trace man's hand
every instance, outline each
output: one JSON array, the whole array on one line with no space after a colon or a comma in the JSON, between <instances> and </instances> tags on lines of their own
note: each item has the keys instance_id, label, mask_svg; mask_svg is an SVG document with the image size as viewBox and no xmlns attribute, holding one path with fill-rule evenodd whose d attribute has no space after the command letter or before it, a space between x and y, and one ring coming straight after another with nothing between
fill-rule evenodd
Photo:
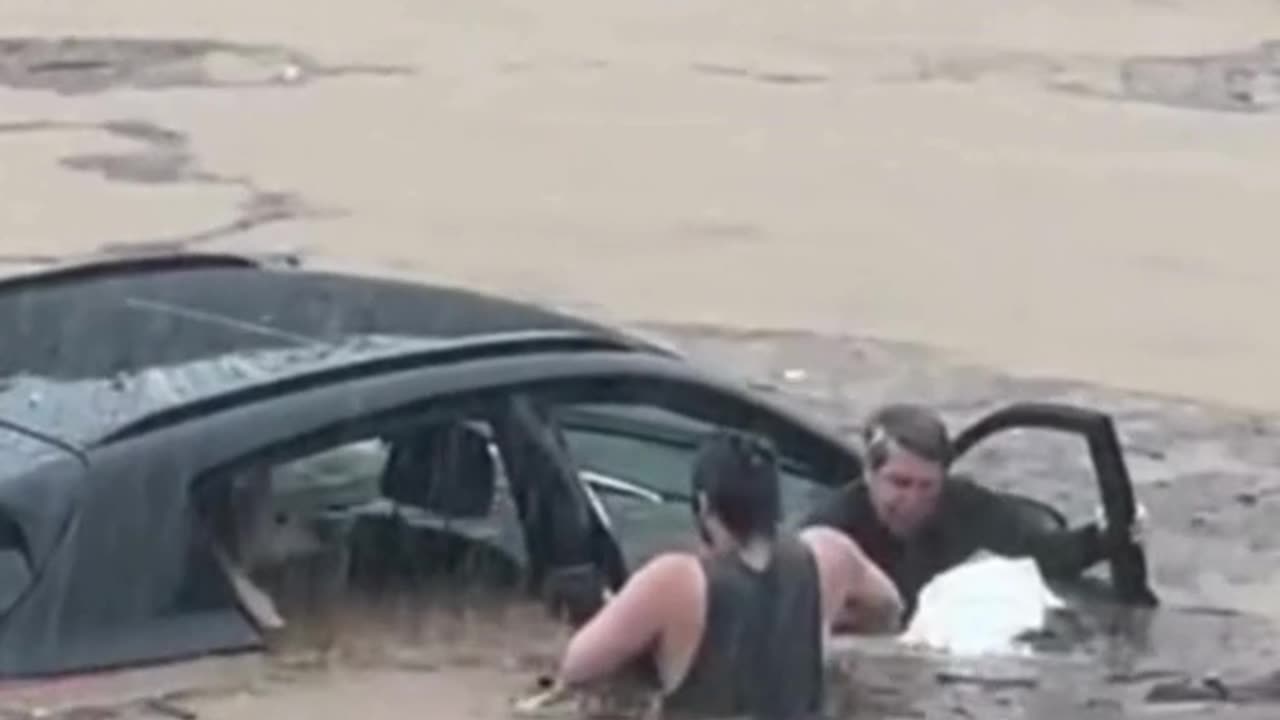
<instances>
[{"instance_id":1,"label":"man's hand","mask_svg":"<svg viewBox=\"0 0 1280 720\"><path fill-rule=\"evenodd\" d=\"M869 636L898 634L902 629L901 608L890 603L871 604L856 598L851 598L846 604L839 615L833 620L832 631L836 634L865 635Z\"/></svg>"},{"instance_id":2,"label":"man's hand","mask_svg":"<svg viewBox=\"0 0 1280 720\"><path fill-rule=\"evenodd\" d=\"M611 598L612 594L595 568L589 565L581 565L558 569L550 574L545 585L546 600L553 614L565 617L572 626L579 627L589 621Z\"/></svg>"},{"instance_id":3,"label":"man's hand","mask_svg":"<svg viewBox=\"0 0 1280 720\"><path fill-rule=\"evenodd\" d=\"M1148 516L1145 506L1140 503L1135 503L1135 513L1133 521L1130 526L1128 537L1129 541L1138 546L1143 546L1145 542ZM1099 504L1095 509L1095 521L1099 529L1100 534L1105 537L1108 531L1106 508Z\"/></svg>"}]
</instances>

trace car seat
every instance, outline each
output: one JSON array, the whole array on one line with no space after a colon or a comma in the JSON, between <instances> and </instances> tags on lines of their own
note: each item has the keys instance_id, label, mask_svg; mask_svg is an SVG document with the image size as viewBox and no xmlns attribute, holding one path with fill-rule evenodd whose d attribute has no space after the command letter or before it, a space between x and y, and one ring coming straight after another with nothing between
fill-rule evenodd
<instances>
[{"instance_id":1,"label":"car seat","mask_svg":"<svg viewBox=\"0 0 1280 720\"><path fill-rule=\"evenodd\" d=\"M501 585L515 581L521 563L501 545L499 522L494 518L498 468L487 434L469 423L452 423L423 429L395 438L381 481L382 494L390 507L390 517L378 522L374 553L386 554L380 558L367 558L367 563L393 575L405 575L413 581L442 572L448 575L464 574L467 578L496 577Z\"/></svg>"},{"instance_id":2,"label":"car seat","mask_svg":"<svg viewBox=\"0 0 1280 720\"><path fill-rule=\"evenodd\" d=\"M496 467L489 449L488 438L479 430L466 424L458 423L442 427L433 428L395 444L384 470L382 489L384 496L399 506L413 508L431 513L446 522L455 519L487 518L492 508L496 491Z\"/></svg>"}]
</instances>

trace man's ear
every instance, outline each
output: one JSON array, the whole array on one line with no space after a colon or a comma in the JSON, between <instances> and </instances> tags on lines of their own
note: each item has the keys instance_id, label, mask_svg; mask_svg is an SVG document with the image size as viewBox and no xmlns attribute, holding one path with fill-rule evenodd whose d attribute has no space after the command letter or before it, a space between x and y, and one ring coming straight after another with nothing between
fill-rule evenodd
<instances>
[{"instance_id":1,"label":"man's ear","mask_svg":"<svg viewBox=\"0 0 1280 720\"><path fill-rule=\"evenodd\" d=\"M691 499L692 505L692 509L695 515L701 518L705 516L708 503L705 492L701 490L696 490Z\"/></svg>"},{"instance_id":2,"label":"man's ear","mask_svg":"<svg viewBox=\"0 0 1280 720\"><path fill-rule=\"evenodd\" d=\"M691 500L694 524L702 541L709 546L712 542L712 537L709 528L709 523L708 500L705 492L700 490L695 492Z\"/></svg>"},{"instance_id":3,"label":"man's ear","mask_svg":"<svg viewBox=\"0 0 1280 720\"><path fill-rule=\"evenodd\" d=\"M896 448L892 437L883 426L877 424L868 427L864 435L864 457L869 475L879 470L888 460L890 453Z\"/></svg>"}]
</instances>

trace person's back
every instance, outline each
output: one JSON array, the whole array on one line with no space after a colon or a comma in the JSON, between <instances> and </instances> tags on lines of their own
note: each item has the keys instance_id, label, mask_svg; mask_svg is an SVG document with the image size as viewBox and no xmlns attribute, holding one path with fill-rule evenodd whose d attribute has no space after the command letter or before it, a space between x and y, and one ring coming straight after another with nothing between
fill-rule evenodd
<instances>
[{"instance_id":1,"label":"person's back","mask_svg":"<svg viewBox=\"0 0 1280 720\"><path fill-rule=\"evenodd\" d=\"M654 557L629 578L620 591L569 641L553 688L521 706L532 709L615 673L631 674L641 662L662 697L664 715L712 717L744 716L764 720L802 720L817 716L823 707L824 645L828 630L842 617L853 613L870 628L898 628L902 603L890 580L864 556L853 540L832 528L807 528L793 535L777 530L781 512L776 451L752 436L723 432L705 441L693 469L694 519L705 542L704 553L670 552Z\"/></svg>"},{"instance_id":2,"label":"person's back","mask_svg":"<svg viewBox=\"0 0 1280 720\"><path fill-rule=\"evenodd\" d=\"M736 552L705 557L700 562L707 581L705 623L693 661L680 685L666 698L665 709L670 713L709 717L734 715L784 720L796 720L818 713L823 701L823 615L818 567L808 546L789 535L776 541L769 563L760 571L747 564Z\"/></svg>"}]
</instances>

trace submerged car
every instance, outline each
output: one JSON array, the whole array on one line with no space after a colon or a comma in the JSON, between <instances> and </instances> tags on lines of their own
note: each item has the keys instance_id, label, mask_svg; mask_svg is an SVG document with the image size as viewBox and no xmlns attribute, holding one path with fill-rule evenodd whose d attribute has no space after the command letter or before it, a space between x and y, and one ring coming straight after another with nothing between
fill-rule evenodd
<instances>
[{"instance_id":1,"label":"submerged car","mask_svg":"<svg viewBox=\"0 0 1280 720\"><path fill-rule=\"evenodd\" d=\"M797 519L830 490L862 474L858 450L839 435L768 396L691 363L672 350L620 330L528 304L460 289L269 264L235 255L179 254L93 260L0 281L0 678L60 675L264 648L266 628L241 587L249 570L287 566L292 559L321 557L329 588L365 587L466 569L536 597L576 576L615 588L648 556L697 542L688 504L689 468L698 439L718 426L752 430L771 438L783 456L785 515ZM1080 408L1011 405L958 436L964 450L1007 428L1035 426L1077 432L1088 438L1105 506L1119 532L1132 520L1133 498L1116 435L1107 416ZM1132 595L1146 581L1140 557L1112 561L1117 588ZM1064 522L1054 509L1027 501L1050 522Z\"/></svg>"}]
</instances>

